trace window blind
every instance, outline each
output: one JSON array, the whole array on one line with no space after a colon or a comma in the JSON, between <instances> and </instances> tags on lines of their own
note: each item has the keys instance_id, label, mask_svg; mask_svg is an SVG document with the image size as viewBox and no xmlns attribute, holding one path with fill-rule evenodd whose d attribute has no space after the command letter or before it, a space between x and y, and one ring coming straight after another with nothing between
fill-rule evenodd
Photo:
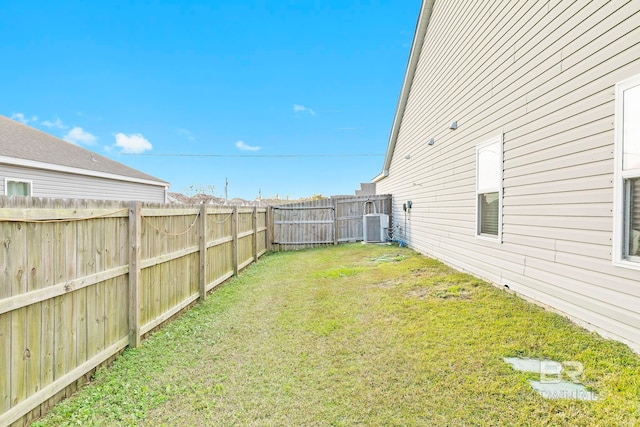
<instances>
[{"instance_id":1,"label":"window blind","mask_svg":"<svg viewBox=\"0 0 640 427\"><path fill-rule=\"evenodd\" d=\"M499 219L499 195L498 191L493 193L480 194L480 233L483 234L498 235Z\"/></svg>"}]
</instances>

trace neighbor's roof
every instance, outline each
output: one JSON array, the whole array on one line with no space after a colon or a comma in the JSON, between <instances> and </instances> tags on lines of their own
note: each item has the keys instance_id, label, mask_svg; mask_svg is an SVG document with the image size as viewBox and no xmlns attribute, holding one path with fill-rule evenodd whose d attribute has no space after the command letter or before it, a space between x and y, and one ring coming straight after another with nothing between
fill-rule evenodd
<instances>
[{"instance_id":1,"label":"neighbor's roof","mask_svg":"<svg viewBox=\"0 0 640 427\"><path fill-rule=\"evenodd\" d=\"M407 68L392 127L386 154L382 171L372 181L377 182L388 176L390 166L404 113L422 49L433 9L435 0L423 0L416 28L408 62Z\"/></svg>"},{"instance_id":2,"label":"neighbor's roof","mask_svg":"<svg viewBox=\"0 0 640 427\"><path fill-rule=\"evenodd\" d=\"M16 165L106 178L124 181L145 183L155 185L167 186L169 183L83 148L8 118L0 115L0 163Z\"/></svg>"}]
</instances>

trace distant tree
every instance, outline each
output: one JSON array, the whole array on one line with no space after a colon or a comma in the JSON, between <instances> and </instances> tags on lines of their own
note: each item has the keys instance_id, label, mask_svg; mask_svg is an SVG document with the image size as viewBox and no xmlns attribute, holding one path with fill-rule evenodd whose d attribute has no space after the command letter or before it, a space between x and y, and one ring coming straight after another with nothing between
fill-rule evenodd
<instances>
[{"instance_id":1,"label":"distant tree","mask_svg":"<svg viewBox=\"0 0 640 427\"><path fill-rule=\"evenodd\" d=\"M183 194L188 200L185 201L185 203L192 204L199 204L203 203L207 204L212 203L218 203L218 198L214 195L215 191L215 186L211 185L191 185L183 190Z\"/></svg>"},{"instance_id":2,"label":"distant tree","mask_svg":"<svg viewBox=\"0 0 640 427\"><path fill-rule=\"evenodd\" d=\"M185 195L192 197L199 195L204 195L215 196L215 185L191 185L183 190Z\"/></svg>"}]
</instances>

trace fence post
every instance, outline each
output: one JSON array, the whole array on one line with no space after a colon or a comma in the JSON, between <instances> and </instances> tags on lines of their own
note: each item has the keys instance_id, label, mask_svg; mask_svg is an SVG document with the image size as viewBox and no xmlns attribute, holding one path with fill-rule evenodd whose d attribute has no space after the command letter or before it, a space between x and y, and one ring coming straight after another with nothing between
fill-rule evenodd
<instances>
[{"instance_id":1,"label":"fence post","mask_svg":"<svg viewBox=\"0 0 640 427\"><path fill-rule=\"evenodd\" d=\"M233 271L234 277L238 275L238 232L238 207L233 205L232 218L233 248Z\"/></svg>"},{"instance_id":2,"label":"fence post","mask_svg":"<svg viewBox=\"0 0 640 427\"><path fill-rule=\"evenodd\" d=\"M272 246L274 233L273 224L273 215L272 206L268 206L265 215L265 224L267 229L265 239L266 237L266 249L271 252Z\"/></svg>"},{"instance_id":3,"label":"fence post","mask_svg":"<svg viewBox=\"0 0 640 427\"><path fill-rule=\"evenodd\" d=\"M253 252L254 262L258 262L258 244L257 240L258 236L257 217L257 206L254 206L253 211Z\"/></svg>"},{"instance_id":4,"label":"fence post","mask_svg":"<svg viewBox=\"0 0 640 427\"><path fill-rule=\"evenodd\" d=\"M141 243L141 202L131 202L129 212L129 308L128 312L129 330L129 346L136 349L140 344L140 320L139 291L141 272L140 273L141 259L140 249Z\"/></svg>"},{"instance_id":5,"label":"fence post","mask_svg":"<svg viewBox=\"0 0 640 427\"><path fill-rule=\"evenodd\" d=\"M331 198L333 207L333 215L334 219L333 230L333 244L336 245L338 244L338 199L336 198Z\"/></svg>"},{"instance_id":6,"label":"fence post","mask_svg":"<svg viewBox=\"0 0 640 427\"><path fill-rule=\"evenodd\" d=\"M206 297L207 271L207 231L206 227L207 219L207 207L204 203L200 205L199 232L199 249L200 255L199 259L200 263L199 270L199 300L204 301Z\"/></svg>"}]
</instances>

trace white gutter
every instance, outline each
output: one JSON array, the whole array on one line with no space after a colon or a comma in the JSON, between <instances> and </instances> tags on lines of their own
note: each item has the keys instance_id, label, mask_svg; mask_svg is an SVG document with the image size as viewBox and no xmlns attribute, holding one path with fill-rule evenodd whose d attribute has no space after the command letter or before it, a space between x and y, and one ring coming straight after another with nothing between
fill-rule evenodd
<instances>
[{"instance_id":1,"label":"white gutter","mask_svg":"<svg viewBox=\"0 0 640 427\"><path fill-rule=\"evenodd\" d=\"M380 174L373 178L372 182L375 183L376 183L387 177L389 174L388 170L383 170Z\"/></svg>"}]
</instances>

